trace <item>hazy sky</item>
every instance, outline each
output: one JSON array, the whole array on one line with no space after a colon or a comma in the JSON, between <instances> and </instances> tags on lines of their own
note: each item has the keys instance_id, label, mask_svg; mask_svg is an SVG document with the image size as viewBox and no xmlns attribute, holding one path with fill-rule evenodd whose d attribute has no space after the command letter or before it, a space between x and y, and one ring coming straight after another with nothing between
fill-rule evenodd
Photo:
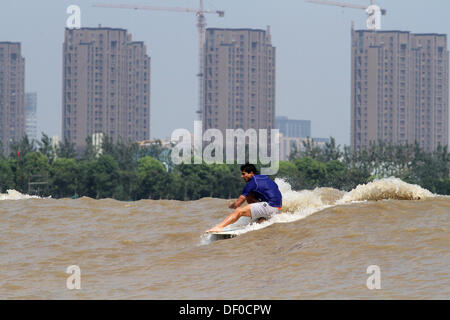
<instances>
[{"instance_id":1,"label":"hazy sky","mask_svg":"<svg viewBox=\"0 0 450 320\"><path fill-rule=\"evenodd\" d=\"M62 57L62 47L67 17L66 10L70 4L80 5L82 11L81 22L83 27L96 27L100 24L105 27L115 27L127 29L136 41L144 41L152 60L151 83L151 138L163 138L169 136L174 129L181 128L192 130L197 106L197 67L198 53L196 19L195 14L185 13L94 8L93 3L127 3L166 6L198 7L199 0L0 0L0 41L15 41L23 43L22 53L26 60L26 91L38 92L38 130L51 135L61 135ZM205 0L205 5L208 9L225 10L225 18L207 14L208 27L251 28L266 29L267 24L271 26L273 45L277 47L277 62L276 114L294 118L312 120L312 136L317 137L335 136L339 144L350 144L350 35L351 21L355 20L355 29L365 29L366 14L363 10L317 5L298 0ZM378 0L378 4L389 11L382 19L382 29L410 31L417 33L448 33L450 29L450 0ZM350 3L368 4L369 0L343 0Z\"/></svg>"}]
</instances>

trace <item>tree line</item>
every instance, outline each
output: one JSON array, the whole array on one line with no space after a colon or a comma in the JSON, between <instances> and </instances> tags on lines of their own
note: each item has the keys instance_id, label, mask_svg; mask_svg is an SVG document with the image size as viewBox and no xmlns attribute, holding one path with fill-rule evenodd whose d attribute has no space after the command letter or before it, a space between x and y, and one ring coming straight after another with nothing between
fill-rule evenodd
<instances>
[{"instance_id":1,"label":"tree line","mask_svg":"<svg viewBox=\"0 0 450 320\"><path fill-rule=\"evenodd\" d=\"M42 196L50 196L54 198L80 197L84 196L96 199L111 198L123 201L133 201L145 199L194 200L205 197L224 198L237 198L245 184L240 177L240 164L187 164L175 165L171 162L170 149L163 146L160 141L155 141L151 146L143 147L136 143L113 142L108 136L103 141L101 154L94 148L91 137L86 140L87 146L82 154L77 154L74 144L66 140L54 147L49 137L43 133L41 140L36 142L30 140L25 136L21 141L12 143L9 155L0 154L0 192L4 193L9 189L14 189L22 193L37 193ZM271 178L282 178L289 182L294 190L311 189L318 187L329 187L348 191L360 184L364 184L379 178L395 176L409 183L417 184L435 193L442 194L450 194L450 183L449 174L450 158L447 147L438 147L433 153L426 152L417 145L389 145L382 142L372 144L366 149L351 150L347 145L342 148L337 145L334 138L320 148L311 140L305 141L301 151L294 147L288 161L280 161L278 174Z\"/></svg>"},{"instance_id":2,"label":"tree line","mask_svg":"<svg viewBox=\"0 0 450 320\"><path fill-rule=\"evenodd\" d=\"M420 147L418 143L398 145L388 144L382 141L376 143L372 142L368 147L353 150L348 146L341 147L336 145L335 139L331 137L329 142L325 143L324 147L319 147L311 140L304 142L303 150L294 149L289 158L289 162L282 163L284 173L280 174L292 177L293 188L302 189L307 189L319 186L335 188L348 191L363 183L367 183L376 179L394 176L408 183L419 185L434 193L446 195L450 194L450 181L449 177L450 157L447 146L439 146L432 152L427 152Z\"/></svg>"}]
</instances>

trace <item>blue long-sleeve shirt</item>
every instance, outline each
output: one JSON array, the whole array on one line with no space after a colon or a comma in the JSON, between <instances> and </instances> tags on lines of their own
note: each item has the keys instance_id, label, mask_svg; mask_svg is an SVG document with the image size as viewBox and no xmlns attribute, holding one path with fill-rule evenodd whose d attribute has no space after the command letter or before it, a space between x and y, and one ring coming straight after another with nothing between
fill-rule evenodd
<instances>
[{"instance_id":1,"label":"blue long-sleeve shirt","mask_svg":"<svg viewBox=\"0 0 450 320\"><path fill-rule=\"evenodd\" d=\"M254 175L244 188L242 193L246 198L252 192L256 194L262 201L267 202L270 206L275 207L282 207L282 196L277 184L273 181L267 176L263 175Z\"/></svg>"}]
</instances>

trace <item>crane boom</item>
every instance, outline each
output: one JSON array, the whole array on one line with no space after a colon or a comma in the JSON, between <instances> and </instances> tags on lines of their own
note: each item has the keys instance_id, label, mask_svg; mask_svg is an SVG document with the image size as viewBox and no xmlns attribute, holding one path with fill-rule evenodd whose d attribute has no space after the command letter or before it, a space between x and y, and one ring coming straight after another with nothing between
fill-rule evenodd
<instances>
[{"instance_id":1,"label":"crane boom","mask_svg":"<svg viewBox=\"0 0 450 320\"><path fill-rule=\"evenodd\" d=\"M223 17L224 15L224 11L217 10L219 11L204 10L192 8L170 7L166 7L150 6L142 5L120 4L115 5L113 4L94 4L93 7L110 8L128 9L141 10L164 11L187 12L192 12L197 13L201 11L202 13L211 14L219 14L219 16Z\"/></svg>"},{"instance_id":2,"label":"crane boom","mask_svg":"<svg viewBox=\"0 0 450 320\"><path fill-rule=\"evenodd\" d=\"M367 7L367 6L355 4L347 3L343 3L334 1L318 0L304 0L307 2L319 4L334 6L345 7L359 9L364 9L364 11Z\"/></svg>"},{"instance_id":3,"label":"crane boom","mask_svg":"<svg viewBox=\"0 0 450 320\"><path fill-rule=\"evenodd\" d=\"M367 10L367 6L350 3L344 3L335 1L321 0L305 0L305 2L306 2L325 5L336 6L347 8L350 8ZM386 15L387 11L386 9L380 9L382 14L382 15ZM373 0L371 0L370 4L372 7L373 3Z\"/></svg>"},{"instance_id":4,"label":"crane boom","mask_svg":"<svg viewBox=\"0 0 450 320\"><path fill-rule=\"evenodd\" d=\"M377 30L381 29L381 16L386 14L387 11L374 4L374 0L370 0L370 5L367 7L362 5L349 3L343 3L335 1L323 0L305 0L305 2L326 5L343 7L344 8L350 8L361 9L365 10L365 11L368 16L366 23L368 30Z\"/></svg>"}]
</instances>

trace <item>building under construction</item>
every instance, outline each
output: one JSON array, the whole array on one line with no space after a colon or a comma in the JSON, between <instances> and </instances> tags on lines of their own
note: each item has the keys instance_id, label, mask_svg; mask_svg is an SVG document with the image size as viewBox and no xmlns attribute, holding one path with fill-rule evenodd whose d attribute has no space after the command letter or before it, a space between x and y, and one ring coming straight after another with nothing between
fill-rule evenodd
<instances>
[{"instance_id":1,"label":"building under construction","mask_svg":"<svg viewBox=\"0 0 450 320\"><path fill-rule=\"evenodd\" d=\"M208 28L206 33L205 54L205 67L203 119L203 130L214 128L221 130L224 135L226 129L275 129L275 57L276 49L271 42L270 30L244 29L230 29Z\"/></svg>"},{"instance_id":2,"label":"building under construction","mask_svg":"<svg viewBox=\"0 0 450 320\"><path fill-rule=\"evenodd\" d=\"M372 142L382 141L393 144L412 144L417 141L423 149L430 151L435 150L438 145L448 145L449 125L449 55L447 47L447 36L440 34L416 34L400 31L352 30L352 92L351 115L351 144L354 149L367 146Z\"/></svg>"},{"instance_id":3,"label":"building under construction","mask_svg":"<svg viewBox=\"0 0 450 320\"><path fill-rule=\"evenodd\" d=\"M21 140L25 134L25 60L22 55L21 50L21 43L13 42L0 42L0 143L0 153L8 154L10 143Z\"/></svg>"},{"instance_id":4,"label":"building under construction","mask_svg":"<svg viewBox=\"0 0 450 320\"><path fill-rule=\"evenodd\" d=\"M85 147L87 137L101 132L115 141L138 141L150 139L150 58L146 52L146 47L143 42L132 41L132 36L123 29L98 27L98 28L66 29L63 56L64 65L63 74L63 99L62 122L63 139L75 143L78 151Z\"/></svg>"}]
</instances>

